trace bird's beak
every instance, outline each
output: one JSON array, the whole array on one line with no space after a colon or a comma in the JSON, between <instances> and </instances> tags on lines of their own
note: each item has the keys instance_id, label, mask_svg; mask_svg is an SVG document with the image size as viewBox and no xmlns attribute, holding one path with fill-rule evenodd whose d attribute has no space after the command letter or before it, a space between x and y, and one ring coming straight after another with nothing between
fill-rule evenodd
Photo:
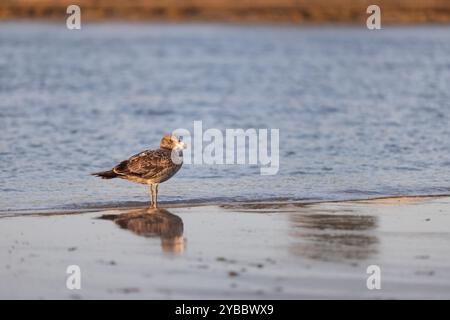
<instances>
[{"instance_id":1,"label":"bird's beak","mask_svg":"<svg viewBox=\"0 0 450 320\"><path fill-rule=\"evenodd\" d=\"M187 147L187 145L183 142L178 142L177 144L177 148L182 149L186 149Z\"/></svg>"}]
</instances>

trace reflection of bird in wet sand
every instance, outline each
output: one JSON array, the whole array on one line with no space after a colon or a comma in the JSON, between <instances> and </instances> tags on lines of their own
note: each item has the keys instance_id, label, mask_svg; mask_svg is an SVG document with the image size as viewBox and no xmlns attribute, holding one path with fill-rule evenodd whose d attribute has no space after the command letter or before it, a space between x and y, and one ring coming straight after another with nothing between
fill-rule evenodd
<instances>
[{"instance_id":1,"label":"reflection of bird in wet sand","mask_svg":"<svg viewBox=\"0 0 450 320\"><path fill-rule=\"evenodd\" d=\"M182 252L184 249L183 226L183 221L179 216L175 215L164 209L137 209L128 211L128 213L116 215L112 214L108 215L104 215L99 218L103 219L112 220L122 228L130 230L138 235L146 237L160 237L163 251L170 252Z\"/></svg>"},{"instance_id":2,"label":"reflection of bird in wet sand","mask_svg":"<svg viewBox=\"0 0 450 320\"><path fill-rule=\"evenodd\" d=\"M98 176L107 179L120 178L129 180L133 182L144 184L148 184L150 189L150 205L156 208L157 204L158 184L167 180L173 176L182 166L182 150L187 146L176 137L172 135L167 135L162 138L159 149L155 150L146 150L137 154L122 162L108 171L93 173L92 175ZM155 192L153 192L153 185L155 185ZM172 156L174 156L175 162L173 160Z\"/></svg>"}]
</instances>

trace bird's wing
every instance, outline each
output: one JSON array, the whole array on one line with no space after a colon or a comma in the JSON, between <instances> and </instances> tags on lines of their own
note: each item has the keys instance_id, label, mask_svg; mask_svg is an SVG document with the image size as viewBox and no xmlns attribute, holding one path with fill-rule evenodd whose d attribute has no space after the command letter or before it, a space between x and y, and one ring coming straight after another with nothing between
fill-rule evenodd
<instances>
[{"instance_id":1,"label":"bird's wing","mask_svg":"<svg viewBox=\"0 0 450 320\"><path fill-rule=\"evenodd\" d=\"M138 154L133 156L127 160L121 162L120 164L113 168L114 172L120 175L133 175L148 179L153 177L162 171L173 166L174 164L171 159L171 152L159 149L157 150L150 150L144 151Z\"/></svg>"}]
</instances>

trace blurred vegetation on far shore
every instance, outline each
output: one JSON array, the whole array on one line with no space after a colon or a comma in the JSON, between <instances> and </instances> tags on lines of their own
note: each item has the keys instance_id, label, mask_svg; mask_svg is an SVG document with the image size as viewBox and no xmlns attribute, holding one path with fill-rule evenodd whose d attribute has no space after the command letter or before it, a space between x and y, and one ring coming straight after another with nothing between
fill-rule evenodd
<instances>
[{"instance_id":1,"label":"blurred vegetation on far shore","mask_svg":"<svg viewBox=\"0 0 450 320\"><path fill-rule=\"evenodd\" d=\"M57 20L65 20L67 16L66 9L70 4L80 5L83 21L143 21L166 22L229 22L252 23L266 22L273 23L313 24L354 24L365 23L368 16L366 10L369 5L376 4L381 7L382 15L382 23L393 24L442 23L450 23L450 0L301 0L129 0L0 0L0 20L20 20L24 19Z\"/></svg>"}]
</instances>

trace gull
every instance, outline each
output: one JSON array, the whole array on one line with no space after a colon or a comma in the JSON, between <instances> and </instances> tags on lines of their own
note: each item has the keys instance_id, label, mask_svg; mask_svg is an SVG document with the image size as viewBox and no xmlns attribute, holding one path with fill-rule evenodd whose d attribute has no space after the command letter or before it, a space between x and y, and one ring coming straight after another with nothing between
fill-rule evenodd
<instances>
[{"instance_id":1,"label":"gull","mask_svg":"<svg viewBox=\"0 0 450 320\"><path fill-rule=\"evenodd\" d=\"M107 179L119 178L128 180L137 183L149 185L150 197L150 207L157 208L158 184L166 181L171 178L174 174L178 172L182 165L182 151L187 146L180 140L182 139L172 135L165 135L161 140L159 149L153 150L146 150L132 156L128 159L121 162L110 170L96 173L92 173L92 175ZM155 185L155 193L153 190L153 185Z\"/></svg>"}]
</instances>

